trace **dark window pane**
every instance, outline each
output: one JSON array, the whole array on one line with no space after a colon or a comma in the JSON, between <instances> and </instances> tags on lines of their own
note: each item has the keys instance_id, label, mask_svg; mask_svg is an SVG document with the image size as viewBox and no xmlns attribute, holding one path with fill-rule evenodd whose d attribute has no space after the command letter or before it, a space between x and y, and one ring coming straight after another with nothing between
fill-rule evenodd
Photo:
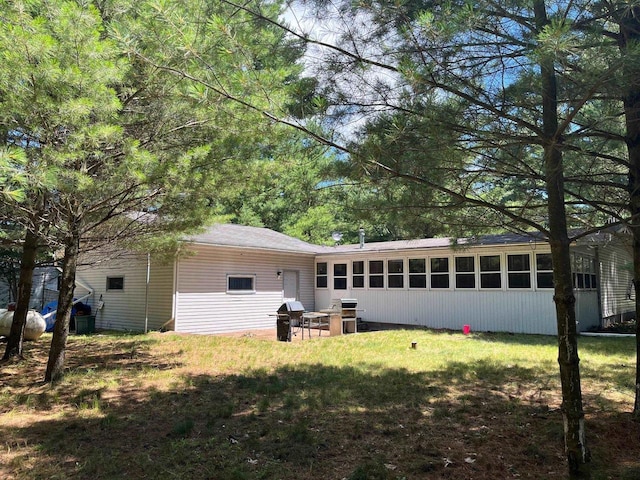
<instances>
[{"instance_id":1,"label":"dark window pane","mask_svg":"<svg viewBox=\"0 0 640 480\"><path fill-rule=\"evenodd\" d=\"M319 288L326 288L328 284L327 277L328 276L320 276L316 277L316 287Z\"/></svg>"},{"instance_id":2,"label":"dark window pane","mask_svg":"<svg viewBox=\"0 0 640 480\"><path fill-rule=\"evenodd\" d=\"M597 289L597 279L596 275L591 275L591 287L595 289L596 287Z\"/></svg>"},{"instance_id":3,"label":"dark window pane","mask_svg":"<svg viewBox=\"0 0 640 480\"><path fill-rule=\"evenodd\" d=\"M124 288L124 277L108 277L107 280L107 290L123 290Z\"/></svg>"},{"instance_id":4,"label":"dark window pane","mask_svg":"<svg viewBox=\"0 0 640 480\"><path fill-rule=\"evenodd\" d=\"M253 277L228 277L228 290L233 291L253 291Z\"/></svg>"},{"instance_id":5,"label":"dark window pane","mask_svg":"<svg viewBox=\"0 0 640 480\"><path fill-rule=\"evenodd\" d=\"M336 277L338 278L334 278L334 289L340 290L348 288L347 287L347 281L346 277Z\"/></svg>"},{"instance_id":6,"label":"dark window pane","mask_svg":"<svg viewBox=\"0 0 640 480\"><path fill-rule=\"evenodd\" d=\"M388 263L388 273L403 273L403 260L389 260Z\"/></svg>"},{"instance_id":7,"label":"dark window pane","mask_svg":"<svg viewBox=\"0 0 640 480\"><path fill-rule=\"evenodd\" d=\"M434 288L449 288L449 275L431 275L431 287Z\"/></svg>"},{"instance_id":8,"label":"dark window pane","mask_svg":"<svg viewBox=\"0 0 640 480\"><path fill-rule=\"evenodd\" d=\"M531 286L530 273L508 273L508 284L509 288L515 288L513 289L522 288L530 288Z\"/></svg>"},{"instance_id":9,"label":"dark window pane","mask_svg":"<svg viewBox=\"0 0 640 480\"><path fill-rule=\"evenodd\" d=\"M456 288L475 288L475 275L471 274L456 274Z\"/></svg>"},{"instance_id":10,"label":"dark window pane","mask_svg":"<svg viewBox=\"0 0 640 480\"><path fill-rule=\"evenodd\" d=\"M410 275L409 280L409 287L412 288L426 288L426 275Z\"/></svg>"},{"instance_id":11,"label":"dark window pane","mask_svg":"<svg viewBox=\"0 0 640 480\"><path fill-rule=\"evenodd\" d=\"M455 260L456 272L474 272L474 257L456 257Z\"/></svg>"},{"instance_id":12,"label":"dark window pane","mask_svg":"<svg viewBox=\"0 0 640 480\"><path fill-rule=\"evenodd\" d=\"M494 256L480 256L480 272L500 272L500 258L499 254Z\"/></svg>"},{"instance_id":13,"label":"dark window pane","mask_svg":"<svg viewBox=\"0 0 640 480\"><path fill-rule=\"evenodd\" d=\"M333 267L333 272L334 276L346 276L347 274L347 264L334 264Z\"/></svg>"},{"instance_id":14,"label":"dark window pane","mask_svg":"<svg viewBox=\"0 0 640 480\"><path fill-rule=\"evenodd\" d=\"M449 258L431 258L430 260L431 268L431 272L438 273L445 273L449 271Z\"/></svg>"},{"instance_id":15,"label":"dark window pane","mask_svg":"<svg viewBox=\"0 0 640 480\"><path fill-rule=\"evenodd\" d=\"M384 262L380 260L381 261L369 261L369 273L372 274L377 274L384 273Z\"/></svg>"},{"instance_id":16,"label":"dark window pane","mask_svg":"<svg viewBox=\"0 0 640 480\"><path fill-rule=\"evenodd\" d=\"M327 268L327 263L325 262L324 262L317 263L317 267L316 265L318 275L326 275L328 271Z\"/></svg>"},{"instance_id":17,"label":"dark window pane","mask_svg":"<svg viewBox=\"0 0 640 480\"><path fill-rule=\"evenodd\" d=\"M481 288L501 288L501 273L485 273L481 275L480 279L481 283Z\"/></svg>"},{"instance_id":18,"label":"dark window pane","mask_svg":"<svg viewBox=\"0 0 640 480\"><path fill-rule=\"evenodd\" d=\"M409 259L409 272L412 273L426 273L426 264L425 259Z\"/></svg>"},{"instance_id":19,"label":"dark window pane","mask_svg":"<svg viewBox=\"0 0 640 480\"><path fill-rule=\"evenodd\" d=\"M590 289L592 288L591 283L591 275L587 274L585 274L585 288Z\"/></svg>"},{"instance_id":20,"label":"dark window pane","mask_svg":"<svg viewBox=\"0 0 640 480\"><path fill-rule=\"evenodd\" d=\"M550 271L553 269L552 266L552 259L551 254L536 254L536 266L538 270L543 270Z\"/></svg>"},{"instance_id":21,"label":"dark window pane","mask_svg":"<svg viewBox=\"0 0 640 480\"><path fill-rule=\"evenodd\" d=\"M541 273L537 273L537 284L538 288L553 288L553 273L551 272L545 272Z\"/></svg>"},{"instance_id":22,"label":"dark window pane","mask_svg":"<svg viewBox=\"0 0 640 480\"><path fill-rule=\"evenodd\" d=\"M369 287L372 288L383 288L384 286L384 276L380 275L371 275L369 278Z\"/></svg>"},{"instance_id":23,"label":"dark window pane","mask_svg":"<svg viewBox=\"0 0 640 480\"><path fill-rule=\"evenodd\" d=\"M364 288L364 276L354 276L352 280L353 284L353 288Z\"/></svg>"},{"instance_id":24,"label":"dark window pane","mask_svg":"<svg viewBox=\"0 0 640 480\"><path fill-rule=\"evenodd\" d=\"M352 263L353 273L355 275L360 274L364 274L364 261L355 261Z\"/></svg>"},{"instance_id":25,"label":"dark window pane","mask_svg":"<svg viewBox=\"0 0 640 480\"><path fill-rule=\"evenodd\" d=\"M508 271L530 271L530 256L527 254L520 254L518 255L508 255Z\"/></svg>"},{"instance_id":26,"label":"dark window pane","mask_svg":"<svg viewBox=\"0 0 640 480\"><path fill-rule=\"evenodd\" d=\"M585 275L581 273L578 273L577 276L577 288L581 289L584 288L585 288L585 284L584 279Z\"/></svg>"},{"instance_id":27,"label":"dark window pane","mask_svg":"<svg viewBox=\"0 0 640 480\"><path fill-rule=\"evenodd\" d=\"M391 288L403 288L403 276L401 275L389 275L388 280L388 287Z\"/></svg>"}]
</instances>

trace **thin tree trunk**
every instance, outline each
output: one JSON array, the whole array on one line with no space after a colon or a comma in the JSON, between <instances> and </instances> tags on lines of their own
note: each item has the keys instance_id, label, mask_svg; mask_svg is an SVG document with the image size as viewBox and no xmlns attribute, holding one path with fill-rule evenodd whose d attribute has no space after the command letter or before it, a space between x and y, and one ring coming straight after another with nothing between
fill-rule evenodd
<instances>
[{"instance_id":1,"label":"thin tree trunk","mask_svg":"<svg viewBox=\"0 0 640 480\"><path fill-rule=\"evenodd\" d=\"M73 296L75 285L75 281L76 269L79 251L79 235L73 231L67 241L65 252L61 277L61 281L58 299L58 307L45 377L45 382L52 382L57 380L62 377L64 369L66 346L68 337L71 312L73 304Z\"/></svg>"},{"instance_id":2,"label":"thin tree trunk","mask_svg":"<svg viewBox=\"0 0 640 480\"><path fill-rule=\"evenodd\" d=\"M12 357L18 356L22 357L24 335L32 288L33 275L37 252L37 246L38 238L29 228L26 233L23 247L18 288L16 308L14 314L9 337L3 358L6 360Z\"/></svg>"},{"instance_id":3,"label":"thin tree trunk","mask_svg":"<svg viewBox=\"0 0 640 480\"><path fill-rule=\"evenodd\" d=\"M556 310L558 337L558 357L563 401L562 406L565 440L565 451L567 458L570 479L590 479L590 455L586 442L580 378L575 309L575 301L570 260L570 243L567 228L561 143L562 139L558 130L557 85L553 58L542 55L540 62L542 89L544 148L544 164L548 199L549 237L554 273L554 299ZM538 32L541 32L548 22L544 0L535 0L534 10Z\"/></svg>"}]
</instances>

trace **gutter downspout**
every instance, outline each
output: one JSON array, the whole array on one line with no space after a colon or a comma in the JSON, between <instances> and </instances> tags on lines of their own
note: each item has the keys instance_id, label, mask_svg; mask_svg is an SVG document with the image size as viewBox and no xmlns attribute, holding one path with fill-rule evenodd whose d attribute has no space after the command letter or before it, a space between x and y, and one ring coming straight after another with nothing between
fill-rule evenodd
<instances>
[{"instance_id":1,"label":"gutter downspout","mask_svg":"<svg viewBox=\"0 0 640 480\"><path fill-rule=\"evenodd\" d=\"M177 255L174 260L174 267L173 290L173 309L172 313L173 321L173 327L174 331L178 331L177 317L178 307L178 283L179 267L179 263Z\"/></svg>"},{"instance_id":2,"label":"gutter downspout","mask_svg":"<svg viewBox=\"0 0 640 480\"><path fill-rule=\"evenodd\" d=\"M145 310L144 333L148 333L148 327L149 295L150 271L150 254L148 251L147 256L146 282L145 285Z\"/></svg>"}]
</instances>

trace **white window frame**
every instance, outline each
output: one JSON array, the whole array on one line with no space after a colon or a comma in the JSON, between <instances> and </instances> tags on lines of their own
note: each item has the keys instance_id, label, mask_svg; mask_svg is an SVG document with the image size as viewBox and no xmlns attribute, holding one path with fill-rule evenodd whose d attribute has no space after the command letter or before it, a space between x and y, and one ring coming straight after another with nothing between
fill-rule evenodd
<instances>
[{"instance_id":1,"label":"white window frame","mask_svg":"<svg viewBox=\"0 0 640 480\"><path fill-rule=\"evenodd\" d=\"M408 275L407 288L411 290L423 291L429 289L429 278L430 278L428 270L429 268L429 262L428 258L424 257L409 257L407 260L407 273ZM424 264L424 272L411 272L411 261L422 261ZM411 279L416 277L424 277L424 287L411 287Z\"/></svg>"},{"instance_id":2,"label":"white window frame","mask_svg":"<svg viewBox=\"0 0 640 480\"><path fill-rule=\"evenodd\" d=\"M378 291L385 289L386 285L386 270L385 266L386 264L386 259L371 259L367 261L367 269L368 273L367 278L367 289L371 290ZM379 287L371 287L371 277L373 276L378 277L382 277L382 285ZM382 266L382 271L378 273L379 272L373 273L371 271L371 262L380 262Z\"/></svg>"},{"instance_id":3,"label":"white window frame","mask_svg":"<svg viewBox=\"0 0 640 480\"><path fill-rule=\"evenodd\" d=\"M332 270L332 282L333 290L348 290L349 267L349 263L346 261L343 262L333 262L331 272ZM337 265L344 265L344 275L336 275L335 269ZM344 280L344 288L336 288L336 279L340 279Z\"/></svg>"},{"instance_id":4,"label":"white window frame","mask_svg":"<svg viewBox=\"0 0 640 480\"><path fill-rule=\"evenodd\" d=\"M314 283L316 289L328 289L329 285L329 274L328 276L330 262L326 261L317 261L315 264L315 268ZM320 264L324 264L326 270L324 274L318 274L318 267ZM318 278L324 278L326 282L326 285L322 287L318 286Z\"/></svg>"},{"instance_id":5,"label":"white window frame","mask_svg":"<svg viewBox=\"0 0 640 480\"><path fill-rule=\"evenodd\" d=\"M514 291L529 291L533 290L534 284L532 276L534 272L534 265L532 261L532 257L531 252L519 252L510 252L505 255L505 259L506 275L507 275L506 282L506 289ZM529 260L529 270L513 270L513 271L509 269L509 256L528 256ZM528 273L529 277L529 287L510 287L509 276L511 273L516 274L523 274Z\"/></svg>"},{"instance_id":6,"label":"white window frame","mask_svg":"<svg viewBox=\"0 0 640 480\"><path fill-rule=\"evenodd\" d=\"M385 260L386 264L386 281L387 289L394 290L399 290L406 289L405 270L406 270L405 263L405 258L389 258ZM400 262L402 268L402 272L391 272L389 266L390 262ZM397 278L400 277L402 282L402 286L394 287L390 286L391 277Z\"/></svg>"},{"instance_id":7,"label":"white window frame","mask_svg":"<svg viewBox=\"0 0 640 480\"><path fill-rule=\"evenodd\" d=\"M226 274L226 293L233 295L239 295L256 294L256 274ZM251 278L252 289L248 290L238 289L230 289L230 281L235 278L242 279Z\"/></svg>"},{"instance_id":8,"label":"white window frame","mask_svg":"<svg viewBox=\"0 0 640 480\"><path fill-rule=\"evenodd\" d=\"M483 254L478 254L477 258L478 284L477 283L478 289L488 291L497 291L504 290L505 286L504 270L505 264L505 260L502 254L498 253L481 253ZM482 271L482 263L481 259L484 257L498 257L499 261L499 270L492 270ZM482 284L483 275L494 275L498 273L500 280L500 287L483 287Z\"/></svg>"},{"instance_id":9,"label":"white window frame","mask_svg":"<svg viewBox=\"0 0 640 480\"><path fill-rule=\"evenodd\" d=\"M427 257L428 283L428 289L436 291L448 291L453 290L454 282L452 279L453 267L454 267L451 255L432 255ZM433 272L431 263L432 259L447 259L448 268L447 272ZM433 275L445 277L445 275L448 279L448 287L433 287Z\"/></svg>"},{"instance_id":10,"label":"white window frame","mask_svg":"<svg viewBox=\"0 0 640 480\"><path fill-rule=\"evenodd\" d=\"M549 291L554 289L553 284L553 268L549 269L538 269L538 255L548 255L550 258L552 253L548 252L534 253L535 269L535 285L536 289L541 290ZM538 275L540 274L551 274L552 280L552 286L547 287L547 286L539 286Z\"/></svg>"},{"instance_id":11,"label":"white window frame","mask_svg":"<svg viewBox=\"0 0 640 480\"><path fill-rule=\"evenodd\" d=\"M476 255L471 254L469 255L460 255L454 256L453 262L454 278L454 289L464 291L469 291L478 290L477 265L478 261ZM457 258L471 258L473 265L473 271L457 271ZM473 287L458 287L458 275L463 275L473 277L473 281L474 283Z\"/></svg>"},{"instance_id":12,"label":"white window frame","mask_svg":"<svg viewBox=\"0 0 640 480\"><path fill-rule=\"evenodd\" d=\"M365 289L367 286L366 281L367 277L366 272L366 264L367 264L366 260L351 260L351 269L352 267L351 273L352 283L351 287L354 289ZM362 263L362 273L355 273L354 263ZM356 286L353 280L357 277L362 279L362 286Z\"/></svg>"}]
</instances>

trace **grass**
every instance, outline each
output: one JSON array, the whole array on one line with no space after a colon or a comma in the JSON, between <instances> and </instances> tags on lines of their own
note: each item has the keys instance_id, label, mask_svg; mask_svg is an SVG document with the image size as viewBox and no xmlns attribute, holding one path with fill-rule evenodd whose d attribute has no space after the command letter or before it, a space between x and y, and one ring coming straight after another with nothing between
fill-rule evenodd
<instances>
[{"instance_id":1,"label":"grass","mask_svg":"<svg viewBox=\"0 0 640 480\"><path fill-rule=\"evenodd\" d=\"M505 479L509 478L566 479L555 341L553 337L397 330L284 343L253 338L162 334L137 335L107 334L70 338L67 357L68 370L63 380L53 386L42 384L50 335L26 346L27 361L0 365L0 479L76 478L87 479L147 478L274 479ZM580 338L581 367L588 440L592 453L595 480L637 478L640 471L639 425L631 421L635 362L634 339Z\"/></svg>"}]
</instances>

